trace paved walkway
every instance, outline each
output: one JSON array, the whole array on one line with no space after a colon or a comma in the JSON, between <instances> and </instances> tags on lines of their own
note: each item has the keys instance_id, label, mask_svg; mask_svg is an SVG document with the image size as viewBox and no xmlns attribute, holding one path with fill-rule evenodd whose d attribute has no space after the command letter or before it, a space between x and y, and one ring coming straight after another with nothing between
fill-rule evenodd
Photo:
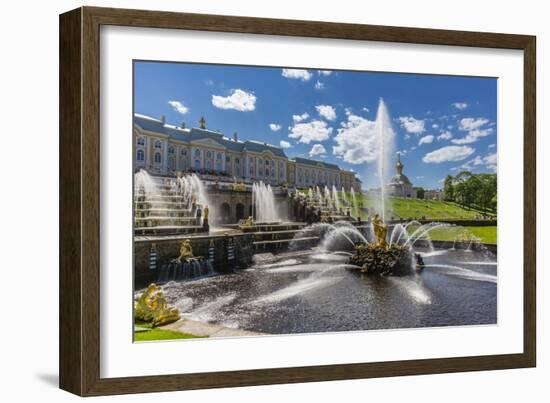
<instances>
[{"instance_id":1,"label":"paved walkway","mask_svg":"<svg viewBox=\"0 0 550 403\"><path fill-rule=\"evenodd\" d=\"M185 319L182 319L178 321L162 327L164 329L172 330L191 334L197 336L222 337L231 337L254 336L263 335L264 333L248 331L240 329L230 328L215 324Z\"/></svg>"}]
</instances>

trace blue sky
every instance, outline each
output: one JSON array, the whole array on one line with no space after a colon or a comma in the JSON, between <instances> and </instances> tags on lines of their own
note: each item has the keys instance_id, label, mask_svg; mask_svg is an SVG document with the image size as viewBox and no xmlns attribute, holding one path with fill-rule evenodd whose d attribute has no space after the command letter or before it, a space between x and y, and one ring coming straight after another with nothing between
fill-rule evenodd
<instances>
[{"instance_id":1,"label":"blue sky","mask_svg":"<svg viewBox=\"0 0 550 403\"><path fill-rule=\"evenodd\" d=\"M401 152L406 174L416 187L437 188L442 186L441 180L448 174L453 175L464 169L479 173L496 171L497 79L491 78L445 76L410 74L292 69L201 64L145 62L134 63L135 112L158 118L164 114L168 123L178 125L184 121L187 127L198 126L198 120L204 115L209 129L218 130L230 137L236 131L240 140L256 140L282 146L289 157L300 156L336 163L359 174L366 188L376 186L373 131L379 99L383 98L391 115L397 150Z\"/></svg>"}]
</instances>

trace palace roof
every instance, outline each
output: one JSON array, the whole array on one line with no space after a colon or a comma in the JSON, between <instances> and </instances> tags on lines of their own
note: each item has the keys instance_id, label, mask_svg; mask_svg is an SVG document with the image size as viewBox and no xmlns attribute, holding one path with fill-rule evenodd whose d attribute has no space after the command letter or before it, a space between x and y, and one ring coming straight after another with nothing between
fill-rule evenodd
<instances>
[{"instance_id":1,"label":"palace roof","mask_svg":"<svg viewBox=\"0 0 550 403\"><path fill-rule=\"evenodd\" d=\"M316 167L320 167L330 169L336 170L340 170L339 166L335 164L309 159L304 158L300 157L297 157L293 159L296 163L308 165Z\"/></svg>"},{"instance_id":2,"label":"palace roof","mask_svg":"<svg viewBox=\"0 0 550 403\"><path fill-rule=\"evenodd\" d=\"M228 149L232 151L241 152L249 151L259 153L269 151L274 155L279 157L288 158L281 148L270 144L249 140L244 142L228 138L219 132L200 128L182 128L166 124L159 120L143 115L135 113L134 116L134 123L144 130L165 135L173 139L185 142L190 142L210 138Z\"/></svg>"}]
</instances>

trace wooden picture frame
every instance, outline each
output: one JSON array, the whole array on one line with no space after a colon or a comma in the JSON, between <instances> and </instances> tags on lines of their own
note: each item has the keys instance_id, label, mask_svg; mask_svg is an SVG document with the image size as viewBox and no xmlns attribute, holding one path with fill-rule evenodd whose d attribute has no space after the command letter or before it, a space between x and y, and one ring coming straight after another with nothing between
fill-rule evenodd
<instances>
[{"instance_id":1,"label":"wooden picture frame","mask_svg":"<svg viewBox=\"0 0 550 403\"><path fill-rule=\"evenodd\" d=\"M471 32L303 21L86 7L60 15L60 388L82 396L196 389L320 381L532 367L536 365L536 289L535 285L536 259L536 127L536 42L534 36ZM100 149L99 145L100 83L100 29L101 25L180 29L206 31L377 41L522 50L524 54L524 251L524 301L523 354L513 354L301 367L118 378L100 378L100 371L99 259L100 237Z\"/></svg>"}]
</instances>

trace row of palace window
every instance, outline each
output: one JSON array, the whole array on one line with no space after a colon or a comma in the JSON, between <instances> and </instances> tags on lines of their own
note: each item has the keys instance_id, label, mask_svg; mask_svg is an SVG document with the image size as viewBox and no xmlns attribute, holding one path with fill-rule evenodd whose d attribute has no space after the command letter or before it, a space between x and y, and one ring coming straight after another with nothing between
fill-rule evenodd
<instances>
[{"instance_id":1,"label":"row of palace window","mask_svg":"<svg viewBox=\"0 0 550 403\"><path fill-rule=\"evenodd\" d=\"M275 166L275 161L271 160L264 160L261 158L257 158L257 164L256 171L258 172L258 176L263 177L269 177L274 178L276 177ZM250 176L254 176L255 168L254 157L249 157L249 172ZM281 179L284 178L284 165L283 161L279 161L279 176Z\"/></svg>"},{"instance_id":2,"label":"row of palace window","mask_svg":"<svg viewBox=\"0 0 550 403\"><path fill-rule=\"evenodd\" d=\"M311 184L322 183L329 184L327 183L339 184L339 178L337 174L331 174L326 172L305 170L298 168L298 182L302 184L305 175L305 184Z\"/></svg>"}]
</instances>

